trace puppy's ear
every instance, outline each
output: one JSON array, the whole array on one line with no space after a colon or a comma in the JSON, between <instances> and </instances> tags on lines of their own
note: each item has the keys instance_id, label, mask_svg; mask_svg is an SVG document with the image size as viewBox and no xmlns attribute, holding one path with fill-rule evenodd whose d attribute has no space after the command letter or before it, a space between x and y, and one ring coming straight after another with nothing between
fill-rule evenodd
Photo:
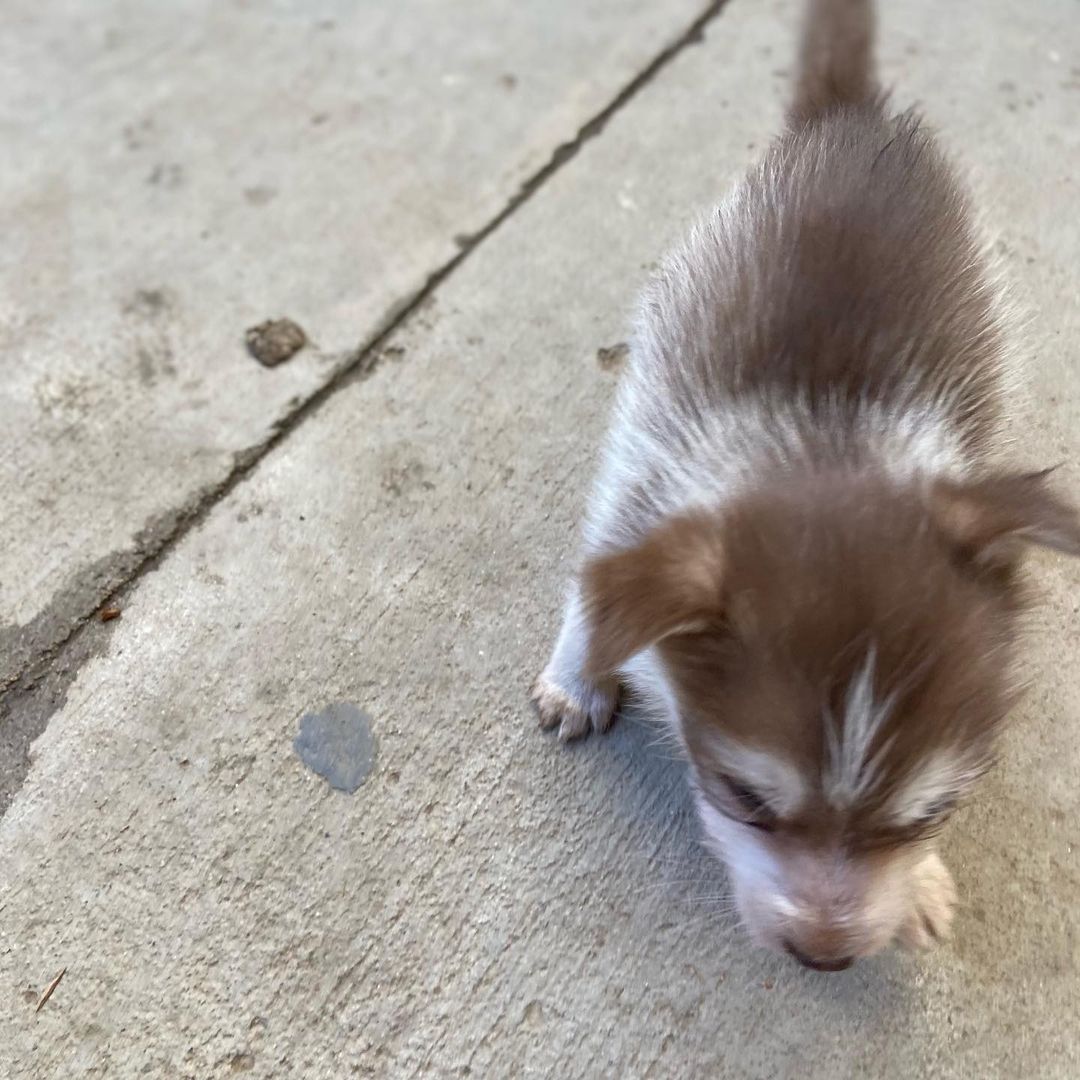
<instances>
[{"instance_id":1,"label":"puppy's ear","mask_svg":"<svg viewBox=\"0 0 1080 1080\"><path fill-rule=\"evenodd\" d=\"M1051 469L1034 473L1008 474L991 477L969 483L937 482L931 494L931 513L941 531L963 555L985 566L1007 566L1016 562L1025 543L1052 548L1071 555L1080 555L1080 521L1075 510L1051 490L1047 482Z\"/></svg>"},{"instance_id":2,"label":"puppy's ear","mask_svg":"<svg viewBox=\"0 0 1080 1080\"><path fill-rule=\"evenodd\" d=\"M688 514L674 519L657 528L635 547L595 558L586 564L581 579L582 596L588 623L590 640L586 665L588 674L597 677L609 674L642 649L677 631L693 627L721 613L724 559L720 522L707 514Z\"/></svg>"}]
</instances>

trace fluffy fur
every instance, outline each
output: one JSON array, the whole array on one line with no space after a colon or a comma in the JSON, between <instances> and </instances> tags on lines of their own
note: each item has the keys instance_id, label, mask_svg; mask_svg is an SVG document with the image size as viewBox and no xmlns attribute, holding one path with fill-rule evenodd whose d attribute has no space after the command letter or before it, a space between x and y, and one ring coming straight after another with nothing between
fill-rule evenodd
<instances>
[{"instance_id":1,"label":"fluffy fur","mask_svg":"<svg viewBox=\"0 0 1080 1080\"><path fill-rule=\"evenodd\" d=\"M729 865L738 909L755 939L823 970L836 970L897 940L924 945L947 931L956 894L931 841L950 812L992 761L996 736L1015 697L1017 618L1025 603L1017 563L1026 543L1080 553L1077 517L1050 489L1046 475L1009 472L1002 439L1009 371L996 288L976 238L965 194L932 137L916 115L888 113L871 65L872 9L866 0L811 0L788 127L753 171L668 259L645 293L604 459L585 524L582 569L571 590L560 638L533 692L543 725L570 739L611 724L620 683L631 688L670 724L684 747L707 844Z\"/></svg>"}]
</instances>

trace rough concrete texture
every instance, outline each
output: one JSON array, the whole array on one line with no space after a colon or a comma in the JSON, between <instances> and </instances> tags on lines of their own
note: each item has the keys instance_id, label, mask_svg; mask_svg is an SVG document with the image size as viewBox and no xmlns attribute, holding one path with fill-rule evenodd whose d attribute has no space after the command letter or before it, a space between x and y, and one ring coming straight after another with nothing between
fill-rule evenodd
<instances>
[{"instance_id":1,"label":"rough concrete texture","mask_svg":"<svg viewBox=\"0 0 1080 1080\"><path fill-rule=\"evenodd\" d=\"M1078 1068L1077 756L1080 692L1074 660L1080 569L1045 557L1034 570L1047 601L1032 651L1038 687L1020 710L1001 767L947 835L944 848L964 898L953 942L927 956L885 955L840 975L820 976L750 948L725 912L723 877L697 848L680 766L632 716L605 737L568 750L537 734L524 693L551 640L575 525L615 377L608 351L625 336L625 311L651 260L757 151L777 126L791 46L793 4L734 0L697 47L686 51L451 275L393 339L393 359L338 392L272 452L132 591L98 658L88 659L36 747L32 771L0 826L0 1072L12 1076L343 1076L1076 1077ZM884 17L884 64L903 102L919 96L948 142L973 169L1030 322L1035 413L1023 449L1035 462L1078 459L1080 383L1069 349L1079 330L1074 279L1080 233L1070 211L1080 159L1076 114L1080 29L1071 0L971 5L897 0ZM352 797L330 790L292 751L300 716L334 702L353 702L370 716L380 749L373 773ZM39 1014L35 995L65 965L68 974Z\"/></svg>"},{"instance_id":2,"label":"rough concrete texture","mask_svg":"<svg viewBox=\"0 0 1080 1080\"><path fill-rule=\"evenodd\" d=\"M0 345L3 354L0 549L0 685L68 631L175 529L177 521L291 414L516 195L520 187L708 5L699 0L506 5L495 0L245 4L186 0L93 4L8 0L0 14L0 135L5 155L0 177ZM266 371L245 351L246 329L282 315L296 320L314 343L278 370Z\"/></svg>"}]
</instances>

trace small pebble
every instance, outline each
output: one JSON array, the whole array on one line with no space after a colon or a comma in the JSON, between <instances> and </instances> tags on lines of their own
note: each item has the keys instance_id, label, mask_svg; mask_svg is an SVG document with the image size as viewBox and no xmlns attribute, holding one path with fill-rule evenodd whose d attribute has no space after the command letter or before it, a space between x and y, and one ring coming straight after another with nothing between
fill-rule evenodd
<instances>
[{"instance_id":1,"label":"small pebble","mask_svg":"<svg viewBox=\"0 0 1080 1080\"><path fill-rule=\"evenodd\" d=\"M609 347L602 347L597 350L597 363L602 370L609 371L616 371L623 366L629 354L629 347L627 343L621 342Z\"/></svg>"},{"instance_id":2,"label":"small pebble","mask_svg":"<svg viewBox=\"0 0 1080 1080\"><path fill-rule=\"evenodd\" d=\"M306 335L299 325L287 318L268 320L245 331L245 343L250 354L266 367L274 367L289 359L307 344Z\"/></svg>"}]
</instances>

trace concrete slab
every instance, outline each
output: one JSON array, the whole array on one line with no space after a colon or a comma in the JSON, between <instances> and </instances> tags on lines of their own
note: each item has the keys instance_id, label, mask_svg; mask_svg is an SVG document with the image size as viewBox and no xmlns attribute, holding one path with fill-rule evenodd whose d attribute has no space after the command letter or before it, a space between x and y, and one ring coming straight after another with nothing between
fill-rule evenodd
<instances>
[{"instance_id":1,"label":"concrete slab","mask_svg":"<svg viewBox=\"0 0 1080 1080\"><path fill-rule=\"evenodd\" d=\"M393 359L336 395L274 451L126 598L123 618L100 629L106 654L85 664L39 743L27 783L0 824L0 1069L10 1076L403 1076L1075 1077L1078 1065L1077 858L1074 841L1080 684L1067 657L1080 596L1078 567L1047 558L1036 574L1048 600L1036 655L1040 683L1022 710L1002 767L945 841L965 901L954 943L926 957L886 956L837 976L818 976L750 949L724 915L722 878L696 846L680 769L633 719L569 752L535 733L524 690L549 645L576 519L612 386L625 309L649 261L775 130L790 47L791 3L733 3L700 49L689 50L439 289L435 304L395 335ZM1034 310L1036 418L1025 437L1034 461L1078 456L1080 383L1067 348L1078 324L1071 270L1080 254L1080 231L1064 208L1080 154L1069 118L1079 31L1067 0L1020 8L1004 0L968 8L908 0L889 5L884 32L886 63L977 168L1026 300ZM378 745L373 771L353 796L334 791L301 763L292 746L302 714L347 701L369 715ZM36 993L65 965L68 974L39 1014Z\"/></svg>"},{"instance_id":2,"label":"concrete slab","mask_svg":"<svg viewBox=\"0 0 1080 1080\"><path fill-rule=\"evenodd\" d=\"M250 4L176 0L150 5L114 0L105 5L14 0L2 12L0 134L5 158L0 183L0 353L3 357L0 549L0 687L38 652L61 638L265 441L499 211L537 170L708 6L701 0L517 4L478 0L448 6L435 0ZM245 329L281 315L296 320L313 344L279 369L265 370L244 351Z\"/></svg>"}]
</instances>

